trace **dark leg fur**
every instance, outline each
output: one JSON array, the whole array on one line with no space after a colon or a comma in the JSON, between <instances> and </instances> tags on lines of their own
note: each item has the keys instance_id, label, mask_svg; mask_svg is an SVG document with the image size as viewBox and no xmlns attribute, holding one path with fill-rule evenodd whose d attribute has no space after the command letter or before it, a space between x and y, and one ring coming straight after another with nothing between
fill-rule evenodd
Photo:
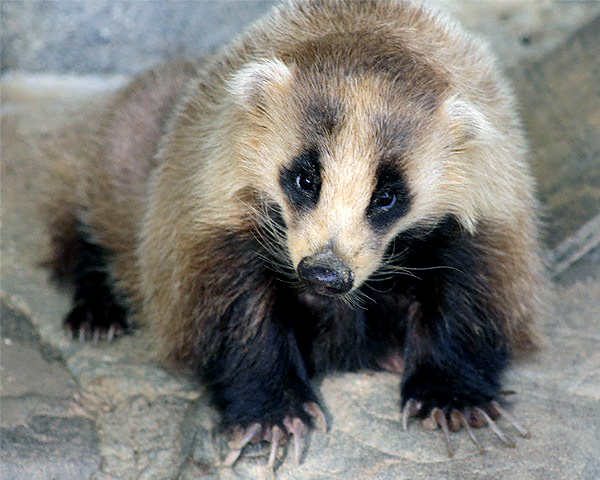
<instances>
[{"instance_id":1,"label":"dark leg fur","mask_svg":"<svg viewBox=\"0 0 600 480\"><path fill-rule=\"evenodd\" d=\"M245 428L256 422L271 425L283 425L284 417L289 416L297 417L306 423L310 423L310 418L303 407L305 403L316 401L293 332L273 318L269 318L262 330L244 345L233 341L223 342L220 351L212 360L202 376L211 387L214 401L222 413L222 420L225 427L240 426ZM232 315L241 306L236 305L232 309ZM245 302L242 297L238 302Z\"/></svg>"},{"instance_id":2,"label":"dark leg fur","mask_svg":"<svg viewBox=\"0 0 600 480\"><path fill-rule=\"evenodd\" d=\"M409 316L411 302L409 297L404 295L383 295L377 300L377 304L369 309L352 309L340 301L335 301L330 298L316 296L305 293L300 296L300 302L291 300L286 303L288 310L286 317L294 326L296 336L310 375L323 374L332 371L344 371L379 370L385 362L401 351L405 327L405 318ZM369 292L370 297L374 297L373 293Z\"/></svg>"},{"instance_id":3,"label":"dark leg fur","mask_svg":"<svg viewBox=\"0 0 600 480\"><path fill-rule=\"evenodd\" d=\"M245 445L251 441L265 440L271 442L270 467L274 466L278 445L289 436L293 436L296 460L301 458L303 438L314 418L323 428L325 420L312 388L303 357L299 349L296 335L288 315L290 302L294 301L289 286L281 286L263 264L257 253L260 247L254 239L248 239L241 235L222 235L219 242L221 251L216 251L214 256L227 258L233 275L222 289L238 293L236 297L228 299L228 306L224 314L213 320L204 319L219 327L219 332L211 337L211 342L218 342L218 349L213 349L208 361L204 360L198 374L211 390L213 402L221 410L222 426L232 434L231 450L224 463L231 464L236 461ZM236 274L241 268L247 273L242 276Z\"/></svg>"},{"instance_id":4,"label":"dark leg fur","mask_svg":"<svg viewBox=\"0 0 600 480\"><path fill-rule=\"evenodd\" d=\"M408 417L417 416L424 418L424 425L429 428L441 427L444 433L449 456L453 455L448 432L464 427L474 443L483 451L471 428L487 425L506 446L515 445L493 421L501 415L524 437L529 433L498 402L502 375L510 360L508 344L502 329L504 318L495 303L493 274L483 246L484 239L479 236L472 236L461 229L457 221L449 218L425 237L407 235L396 240L411 253L403 260L403 266L417 268L413 272L420 278L396 277L389 294L413 297L420 308L416 315L407 315L403 350L402 407L403 425L406 429Z\"/></svg>"},{"instance_id":5,"label":"dark leg fur","mask_svg":"<svg viewBox=\"0 0 600 480\"><path fill-rule=\"evenodd\" d=\"M411 398L421 402L420 415L428 415L435 406L448 413L453 409L461 410L468 407L485 407L498 396L500 388L500 376L510 360L506 341L500 329L502 321L490 300L493 296L489 282L486 259L479 245L480 239L472 237L461 229L455 220L449 219L441 225L421 243L417 240L405 240L409 245L413 243L410 256L405 265L428 269L414 272L420 279L405 287L412 291L421 306L420 315L408 321L406 333L404 353L405 371L402 382L403 406Z\"/></svg>"},{"instance_id":6,"label":"dark leg fur","mask_svg":"<svg viewBox=\"0 0 600 480\"><path fill-rule=\"evenodd\" d=\"M100 247L88 241L86 236L82 233L74 245L75 253L75 264L72 275L74 286L74 300L72 309L63 322L71 335L83 340L106 338L110 340L126 331L128 327L127 322L127 313L125 309L116 298L110 286L110 280L106 272L106 252Z\"/></svg>"}]
</instances>

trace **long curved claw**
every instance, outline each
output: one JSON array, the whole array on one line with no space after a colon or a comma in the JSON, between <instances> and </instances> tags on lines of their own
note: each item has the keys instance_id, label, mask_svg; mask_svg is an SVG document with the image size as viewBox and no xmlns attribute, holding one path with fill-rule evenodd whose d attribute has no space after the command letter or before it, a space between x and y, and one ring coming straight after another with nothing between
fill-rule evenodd
<instances>
[{"instance_id":1,"label":"long curved claw","mask_svg":"<svg viewBox=\"0 0 600 480\"><path fill-rule=\"evenodd\" d=\"M232 449L228 454L224 460L222 464L227 467L231 467L239 458L241 454L242 450L243 449Z\"/></svg>"},{"instance_id":2,"label":"long curved claw","mask_svg":"<svg viewBox=\"0 0 600 480\"><path fill-rule=\"evenodd\" d=\"M286 416L281 423L266 425L259 423L255 423L246 428L236 427L233 432L233 438L229 443L230 451L221 465L230 467L238 460L243 450L249 443L253 442L264 441L270 443L269 458L268 456L267 466L270 472L274 472L278 452L281 445L287 442L290 435L294 438L294 455L295 463L299 464L301 460L304 448L304 439L309 430L309 425L298 416ZM305 410L317 419L320 423L324 423L324 415L319 406L312 403L305 406Z\"/></svg>"},{"instance_id":3,"label":"long curved claw","mask_svg":"<svg viewBox=\"0 0 600 480\"><path fill-rule=\"evenodd\" d=\"M79 329L78 334L78 339L80 343L84 343L86 341L87 337L86 328L83 326L82 325Z\"/></svg>"},{"instance_id":4,"label":"long curved claw","mask_svg":"<svg viewBox=\"0 0 600 480\"><path fill-rule=\"evenodd\" d=\"M406 403L402 411L402 426L404 431L406 431L408 427L408 417L414 416L418 414L422 407L422 403L415 400L411 398Z\"/></svg>"},{"instance_id":5,"label":"long curved claw","mask_svg":"<svg viewBox=\"0 0 600 480\"><path fill-rule=\"evenodd\" d=\"M434 421L440 426L443 432L448 453L448 455L451 459L453 456L453 452L451 446L449 426L447 421L445 412L437 407L432 410L431 416Z\"/></svg>"},{"instance_id":6,"label":"long curved claw","mask_svg":"<svg viewBox=\"0 0 600 480\"><path fill-rule=\"evenodd\" d=\"M484 418L490 428L499 439L507 446L513 448L517 446L514 441L507 437L504 433L484 410L479 408L474 409Z\"/></svg>"},{"instance_id":7,"label":"long curved claw","mask_svg":"<svg viewBox=\"0 0 600 480\"><path fill-rule=\"evenodd\" d=\"M469 425L474 428L480 428L487 424L484 418L477 409L471 408L466 408L463 412Z\"/></svg>"},{"instance_id":8,"label":"long curved claw","mask_svg":"<svg viewBox=\"0 0 600 480\"><path fill-rule=\"evenodd\" d=\"M234 438L229 444L231 450L223 461L223 465L230 467L238 460L244 447L256 438L262 432L262 427L258 422L248 427L245 431L241 431L236 432L236 437L242 437L240 438Z\"/></svg>"},{"instance_id":9,"label":"long curved claw","mask_svg":"<svg viewBox=\"0 0 600 480\"><path fill-rule=\"evenodd\" d=\"M110 342L111 342L121 333L115 324L111 324L108 329L106 336L106 340Z\"/></svg>"},{"instance_id":10,"label":"long curved claw","mask_svg":"<svg viewBox=\"0 0 600 480\"><path fill-rule=\"evenodd\" d=\"M77 339L80 343L84 343L90 341L97 344L104 340L110 342L126 333L126 329L115 323L111 323L107 330L102 327L94 326L91 320L89 320L82 323L77 327L67 326L66 330L69 340Z\"/></svg>"},{"instance_id":11,"label":"long curved claw","mask_svg":"<svg viewBox=\"0 0 600 480\"><path fill-rule=\"evenodd\" d=\"M453 409L450 413L449 417L449 421L448 425L451 432L455 432L459 431L462 427L461 412L455 409Z\"/></svg>"},{"instance_id":12,"label":"long curved claw","mask_svg":"<svg viewBox=\"0 0 600 480\"><path fill-rule=\"evenodd\" d=\"M464 428L473 444L477 447L480 453L484 453L485 449L475 435L474 429L487 426L504 445L512 448L516 447L515 441L500 428L496 421L502 417L524 438L530 437L530 432L513 416L500 405L498 401L492 401L484 407L469 407L449 409L434 406L429 412L423 412L423 402L410 397L402 409L402 424L403 430L407 430L409 416L422 416L421 424L425 429L434 430L441 428L449 457L453 457L454 452L451 443L450 432L456 432Z\"/></svg>"},{"instance_id":13,"label":"long curved claw","mask_svg":"<svg viewBox=\"0 0 600 480\"><path fill-rule=\"evenodd\" d=\"M485 451L475 435L475 434L472 428L464 414L458 411L461 425L465 428L468 435L471 440L479 449L480 453L484 453Z\"/></svg>"},{"instance_id":14,"label":"long curved claw","mask_svg":"<svg viewBox=\"0 0 600 480\"><path fill-rule=\"evenodd\" d=\"M320 406L315 402L306 402L303 406L305 412L309 414L315 421L320 430L324 433L327 433L327 423L325 415Z\"/></svg>"},{"instance_id":15,"label":"long curved claw","mask_svg":"<svg viewBox=\"0 0 600 480\"><path fill-rule=\"evenodd\" d=\"M516 429L520 435L524 438L530 438L531 436L529 430L522 425L517 419L500 405L496 400L491 403L492 408L496 410L498 414L502 417Z\"/></svg>"},{"instance_id":16,"label":"long curved claw","mask_svg":"<svg viewBox=\"0 0 600 480\"><path fill-rule=\"evenodd\" d=\"M249 443L257 437L262 430L262 426L258 423L254 423L244 432L243 436L239 439L234 439L232 443L232 448L237 449L242 449Z\"/></svg>"},{"instance_id":17,"label":"long curved claw","mask_svg":"<svg viewBox=\"0 0 600 480\"><path fill-rule=\"evenodd\" d=\"M281 441L285 434L279 426L276 425L272 427L271 434L271 448L269 457L267 465L272 471L274 468L276 459L276 455Z\"/></svg>"},{"instance_id":18,"label":"long curved claw","mask_svg":"<svg viewBox=\"0 0 600 480\"><path fill-rule=\"evenodd\" d=\"M302 420L298 418L294 418L291 423L290 429L294 437L294 460L296 465L300 465L300 461L302 458L302 453L304 450L304 437L308 431L308 429Z\"/></svg>"}]
</instances>

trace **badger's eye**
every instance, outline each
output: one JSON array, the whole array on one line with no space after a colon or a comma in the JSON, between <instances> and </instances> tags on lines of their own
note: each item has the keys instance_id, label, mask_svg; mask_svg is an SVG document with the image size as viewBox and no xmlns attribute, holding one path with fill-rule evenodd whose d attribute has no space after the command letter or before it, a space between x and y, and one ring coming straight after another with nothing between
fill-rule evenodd
<instances>
[{"instance_id":1,"label":"badger's eye","mask_svg":"<svg viewBox=\"0 0 600 480\"><path fill-rule=\"evenodd\" d=\"M388 210L392 208L395 204L397 200L396 194L391 191L384 191L378 195L375 199L374 204L377 208L384 210Z\"/></svg>"},{"instance_id":2,"label":"badger's eye","mask_svg":"<svg viewBox=\"0 0 600 480\"><path fill-rule=\"evenodd\" d=\"M294 158L290 165L282 168L280 175L280 184L283 191L293 206L299 211L306 211L315 207L318 202L321 185L321 168L319 150L315 147L307 149Z\"/></svg>"},{"instance_id":3,"label":"badger's eye","mask_svg":"<svg viewBox=\"0 0 600 480\"><path fill-rule=\"evenodd\" d=\"M316 183L311 175L306 173L307 172L303 172L298 174L295 181L296 187L301 190L309 193L314 192L316 187Z\"/></svg>"},{"instance_id":4,"label":"badger's eye","mask_svg":"<svg viewBox=\"0 0 600 480\"><path fill-rule=\"evenodd\" d=\"M372 226L377 230L383 230L389 228L396 220L407 212L411 202L411 196L403 177L402 173L394 167L382 166L378 173L377 183L370 203L366 212Z\"/></svg>"}]
</instances>

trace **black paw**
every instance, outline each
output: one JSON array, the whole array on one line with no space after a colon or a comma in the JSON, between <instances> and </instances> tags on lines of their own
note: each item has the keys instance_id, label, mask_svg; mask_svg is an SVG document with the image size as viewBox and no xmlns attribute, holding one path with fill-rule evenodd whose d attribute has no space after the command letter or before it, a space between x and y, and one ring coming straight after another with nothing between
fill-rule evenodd
<instances>
[{"instance_id":1,"label":"black paw","mask_svg":"<svg viewBox=\"0 0 600 480\"><path fill-rule=\"evenodd\" d=\"M313 421L325 432L327 428L325 416L319 405L314 402L307 402L302 405L302 411L286 415L281 422L272 423L272 421L258 422L253 423L246 427L236 426L231 429L231 439L229 443L230 451L223 462L224 466L232 466L239 458L245 446L262 441L269 442L271 446L267 466L274 469L279 446L285 444L289 438L293 437L294 447L294 456L296 464L300 463L304 446L304 439Z\"/></svg>"},{"instance_id":2,"label":"black paw","mask_svg":"<svg viewBox=\"0 0 600 480\"><path fill-rule=\"evenodd\" d=\"M443 432L449 457L454 456L450 440L450 432L455 432L464 427L469 437L483 454L484 450L474 433L473 428L480 428L487 425L504 444L509 447L516 447L515 442L503 432L496 422L500 418L506 420L522 437L529 438L530 432L496 401L492 401L484 407L464 407L460 408L447 407L441 408L436 406L426 410L422 401L411 398L405 402L402 411L402 424L405 431L408 426L408 419L413 416L422 418L422 426L430 431L440 428Z\"/></svg>"},{"instance_id":3,"label":"black paw","mask_svg":"<svg viewBox=\"0 0 600 480\"><path fill-rule=\"evenodd\" d=\"M81 341L94 341L105 340L110 341L124 334L128 331L128 326L126 316L126 311L111 298L101 297L92 301L80 299L75 305L71 311L64 320L64 324L70 337L79 339Z\"/></svg>"}]
</instances>

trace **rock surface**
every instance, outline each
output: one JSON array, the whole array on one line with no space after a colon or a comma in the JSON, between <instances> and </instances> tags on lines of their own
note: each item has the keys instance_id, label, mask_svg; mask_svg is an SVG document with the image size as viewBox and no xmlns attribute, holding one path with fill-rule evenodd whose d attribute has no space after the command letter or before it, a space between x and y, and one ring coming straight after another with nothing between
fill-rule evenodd
<instances>
[{"instance_id":1,"label":"rock surface","mask_svg":"<svg viewBox=\"0 0 600 480\"><path fill-rule=\"evenodd\" d=\"M541 323L548 345L535 361L514 367L507 376L506 388L512 391L513 413L533 431L530 439L517 438L517 449L504 448L489 430L477 431L487 453L480 455L463 432L452 435L455 457L448 459L440 432L427 432L412 422L407 433L400 427L398 379L392 374L372 373L333 375L317 382L329 424L329 433L312 432L300 467L282 449L276 477L282 479L374 478L379 479L481 478L500 479L600 479L600 353L600 217L598 168L600 128L599 54L600 32L595 4L572 7L545 2L539 4L511 1L498 3L484 15L479 2L455 2L453 8L474 30L489 30L513 78L532 143L534 165L549 223L551 272L556 282L550 310ZM39 266L46 245L35 209L36 195L44 181L44 143L61 134L61 125L102 90L114 86L114 80L71 79L40 83L40 77L4 77L1 110L1 262L0 309L1 328L0 479L133 479L270 478L263 445L253 446L233 468L218 467L227 445L215 427L218 417L208 403L205 391L189 378L150 362L137 335L127 336L111 344L82 344L66 339L60 322L69 305L69 294L52 286ZM527 32L536 32L527 48L509 46ZM3 28L8 10L17 8L17 2L2 2ZM97 69L124 72L114 65ZM211 21L228 23L229 14Z\"/></svg>"},{"instance_id":2,"label":"rock surface","mask_svg":"<svg viewBox=\"0 0 600 480\"><path fill-rule=\"evenodd\" d=\"M0 315L2 319L2 344L0 354L0 382L2 386L2 397L0 431L2 462L0 469L0 478L18 478L41 479L56 477L75 480L89 477L100 468L101 459L98 450L94 423L77 404L78 390L75 380L62 361L60 353L42 343L26 315L0 300Z\"/></svg>"}]
</instances>

